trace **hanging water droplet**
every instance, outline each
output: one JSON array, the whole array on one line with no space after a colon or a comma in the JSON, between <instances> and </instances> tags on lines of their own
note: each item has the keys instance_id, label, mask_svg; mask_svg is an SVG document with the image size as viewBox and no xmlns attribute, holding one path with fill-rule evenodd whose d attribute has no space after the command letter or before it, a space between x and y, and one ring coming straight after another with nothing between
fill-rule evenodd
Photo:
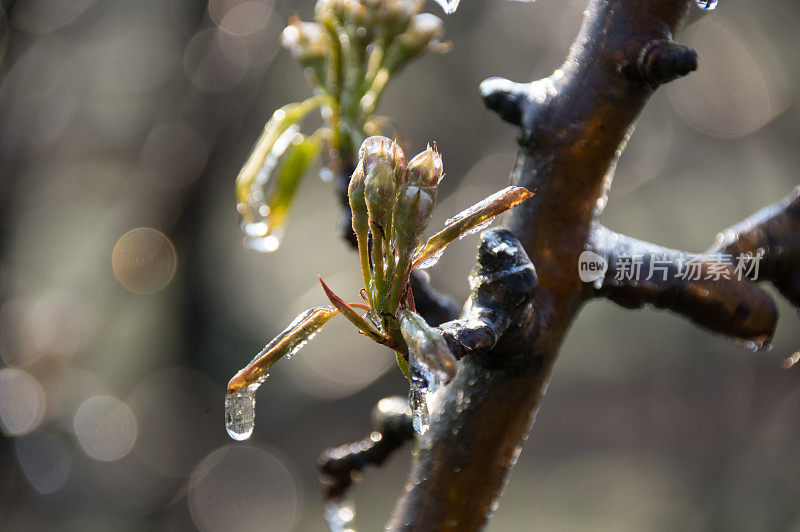
<instances>
[{"instance_id":1,"label":"hanging water droplet","mask_svg":"<svg viewBox=\"0 0 800 532\"><path fill-rule=\"evenodd\" d=\"M428 407L425 393L422 392L412 386L409 391L409 405L412 411L412 421L414 429L419 435L424 435L428 430L430 426Z\"/></svg>"},{"instance_id":2,"label":"hanging water droplet","mask_svg":"<svg viewBox=\"0 0 800 532\"><path fill-rule=\"evenodd\" d=\"M696 0L696 3L699 8L703 10L714 10L718 4L718 0Z\"/></svg>"},{"instance_id":3,"label":"hanging water droplet","mask_svg":"<svg viewBox=\"0 0 800 532\"><path fill-rule=\"evenodd\" d=\"M435 0L442 8L446 14L450 14L455 13L461 0Z\"/></svg>"},{"instance_id":4,"label":"hanging water droplet","mask_svg":"<svg viewBox=\"0 0 800 532\"><path fill-rule=\"evenodd\" d=\"M245 387L234 393L225 395L225 415L226 429L230 437L237 441L242 441L248 439L252 434L254 426L255 416L255 392L260 383Z\"/></svg>"}]
</instances>

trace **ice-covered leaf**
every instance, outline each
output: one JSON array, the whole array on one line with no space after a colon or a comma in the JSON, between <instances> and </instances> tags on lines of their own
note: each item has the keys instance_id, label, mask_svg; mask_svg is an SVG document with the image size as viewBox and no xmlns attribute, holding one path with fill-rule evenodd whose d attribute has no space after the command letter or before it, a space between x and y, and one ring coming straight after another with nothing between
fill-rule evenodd
<instances>
[{"instance_id":1,"label":"ice-covered leaf","mask_svg":"<svg viewBox=\"0 0 800 532\"><path fill-rule=\"evenodd\" d=\"M228 394L233 394L246 387L257 386L265 378L266 372L276 361L285 356L291 356L301 349L322 327L329 320L339 311L326 306L310 308L298 316L291 324L260 351L251 361L248 365L241 370L229 381L227 390Z\"/></svg>"},{"instance_id":2,"label":"ice-covered leaf","mask_svg":"<svg viewBox=\"0 0 800 532\"><path fill-rule=\"evenodd\" d=\"M509 209L514 207L534 194L522 187L510 186L490 196L446 221L444 229L430 238L426 243L418 248L414 256L412 268L429 266L436 261L428 260L440 254L449 243L456 239L476 232L487 226L498 215Z\"/></svg>"},{"instance_id":3,"label":"ice-covered leaf","mask_svg":"<svg viewBox=\"0 0 800 532\"><path fill-rule=\"evenodd\" d=\"M279 169L271 179L273 185L268 188L266 201L260 206L256 222L245 227L245 245L258 251L274 251L280 243L282 237L287 215L299 185L308 168L313 164L319 154L322 144L322 138L317 134L307 137L297 132L294 126L285 132L292 135L287 148L281 152L278 156L285 154ZM258 195L263 198L264 191Z\"/></svg>"},{"instance_id":4,"label":"ice-covered leaf","mask_svg":"<svg viewBox=\"0 0 800 532\"><path fill-rule=\"evenodd\" d=\"M280 159L288 149L287 157L294 157L290 167L285 164L280 167L287 170L287 178L292 174L291 170L308 158L311 152L318 151L319 140L316 135L308 139L297 136L299 131L298 122L314 109L328 102L328 96L316 96L299 103L290 104L276 111L268 122L237 177L236 182L237 207L242 217L242 224L248 238L264 238L274 233L270 218L271 206L266 199L274 197L274 190L265 191L271 184L273 190L280 184L280 178L273 180L273 175ZM254 246L270 252L277 247L277 242L270 242ZM284 192L272 199L284 198L289 190L292 195L296 187L296 182L293 187L284 187ZM314 155L306 164L313 162Z\"/></svg>"}]
</instances>

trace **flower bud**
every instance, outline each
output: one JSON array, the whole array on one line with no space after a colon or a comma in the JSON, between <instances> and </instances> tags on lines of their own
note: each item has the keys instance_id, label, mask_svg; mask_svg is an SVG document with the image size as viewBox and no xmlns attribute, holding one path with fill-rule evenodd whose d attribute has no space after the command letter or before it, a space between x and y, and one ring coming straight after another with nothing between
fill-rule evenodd
<instances>
[{"instance_id":1,"label":"flower bud","mask_svg":"<svg viewBox=\"0 0 800 532\"><path fill-rule=\"evenodd\" d=\"M457 362L440 331L428 325L422 317L412 311L401 311L400 318L400 331L408 347L409 378L413 386L421 392L434 392L440 385L449 383L457 372Z\"/></svg>"},{"instance_id":2,"label":"flower bud","mask_svg":"<svg viewBox=\"0 0 800 532\"><path fill-rule=\"evenodd\" d=\"M402 188L396 203L394 221L396 245L399 253L411 254L418 244L419 238L425 230L432 216L435 201L430 193L430 189L421 188L416 186L408 186Z\"/></svg>"},{"instance_id":3,"label":"flower bud","mask_svg":"<svg viewBox=\"0 0 800 532\"><path fill-rule=\"evenodd\" d=\"M296 17L292 17L289 24L284 30L282 34L281 40L283 47L291 51L292 55L301 63L306 63L313 60L324 58L328 53L330 44L329 37L322 24L311 22L302 22Z\"/></svg>"},{"instance_id":4,"label":"flower bud","mask_svg":"<svg viewBox=\"0 0 800 532\"><path fill-rule=\"evenodd\" d=\"M393 169L395 173L395 181L399 183L403 178L406 168L406 159L402 149L393 141L386 137L376 135L366 138L359 149L359 159L363 160L365 173L369 174L378 159L385 159Z\"/></svg>"},{"instance_id":5,"label":"flower bud","mask_svg":"<svg viewBox=\"0 0 800 532\"><path fill-rule=\"evenodd\" d=\"M386 228L389 218L394 206L395 198L395 179L394 170L390 165L387 158L377 158L366 175L365 184L365 198L370 222L374 223L380 227ZM367 167L365 158L364 163L365 170Z\"/></svg>"},{"instance_id":6,"label":"flower bud","mask_svg":"<svg viewBox=\"0 0 800 532\"><path fill-rule=\"evenodd\" d=\"M442 178L444 173L441 155L428 146L426 150L418 154L408 163L407 170L407 184L420 187L436 187Z\"/></svg>"},{"instance_id":7,"label":"flower bud","mask_svg":"<svg viewBox=\"0 0 800 532\"><path fill-rule=\"evenodd\" d=\"M362 0L367 12L368 20L374 25L380 25L387 29L390 33L395 34L402 32L407 28L414 14L419 12L423 3L419 0Z\"/></svg>"},{"instance_id":8,"label":"flower bud","mask_svg":"<svg viewBox=\"0 0 800 532\"><path fill-rule=\"evenodd\" d=\"M444 33L444 24L441 19L429 13L420 13L412 17L405 31L398 35L395 42L395 52L386 58L385 65L392 72L398 70L406 63L419 55L430 46L439 43Z\"/></svg>"},{"instance_id":9,"label":"flower bud","mask_svg":"<svg viewBox=\"0 0 800 532\"><path fill-rule=\"evenodd\" d=\"M356 169L352 174L348 189L348 194L349 202L352 214L352 225L354 232L358 235L366 234L368 230L368 213L365 198L365 176L363 168L363 163L359 163Z\"/></svg>"},{"instance_id":10,"label":"flower bud","mask_svg":"<svg viewBox=\"0 0 800 532\"><path fill-rule=\"evenodd\" d=\"M359 149L359 159L364 161L365 172L368 174L370 170L378 159L386 159L394 171L396 185L400 185L404 182L406 174L406 159L403 151L397 143L385 137L376 135L366 138Z\"/></svg>"}]
</instances>

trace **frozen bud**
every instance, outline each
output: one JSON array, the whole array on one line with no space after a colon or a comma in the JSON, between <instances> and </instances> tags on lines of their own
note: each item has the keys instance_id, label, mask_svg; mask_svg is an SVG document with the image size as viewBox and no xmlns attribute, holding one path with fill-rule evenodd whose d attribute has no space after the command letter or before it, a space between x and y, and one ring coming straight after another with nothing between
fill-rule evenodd
<instances>
[{"instance_id":1,"label":"frozen bud","mask_svg":"<svg viewBox=\"0 0 800 532\"><path fill-rule=\"evenodd\" d=\"M368 215L365 199L365 174L363 168L363 163L360 163L353 173L351 177L348 189L348 194L349 202L352 214L352 223L353 229L356 234L361 234L367 231Z\"/></svg>"},{"instance_id":2,"label":"frozen bud","mask_svg":"<svg viewBox=\"0 0 800 532\"><path fill-rule=\"evenodd\" d=\"M444 33L444 24L442 20L436 16L429 13L422 13L413 16L410 21L406 30L398 36L397 41L399 45L403 50L408 59L415 57L425 50L429 45L440 41Z\"/></svg>"},{"instance_id":3,"label":"frozen bud","mask_svg":"<svg viewBox=\"0 0 800 532\"><path fill-rule=\"evenodd\" d=\"M419 238L426 228L433 214L435 200L431 194L431 189L425 189L414 186L407 186L402 189L397 199L394 222L398 249L406 253L412 252L416 246Z\"/></svg>"},{"instance_id":4,"label":"frozen bud","mask_svg":"<svg viewBox=\"0 0 800 532\"><path fill-rule=\"evenodd\" d=\"M365 199L370 221L382 227L386 227L390 215L394 206L395 194L395 180L394 171L386 158L378 158L366 175L365 184ZM364 164L365 171L368 167Z\"/></svg>"},{"instance_id":5,"label":"frozen bud","mask_svg":"<svg viewBox=\"0 0 800 532\"><path fill-rule=\"evenodd\" d=\"M442 178L444 173L441 155L428 146L426 150L418 154L408 163L407 170L407 184L420 187L436 187Z\"/></svg>"},{"instance_id":6,"label":"frozen bud","mask_svg":"<svg viewBox=\"0 0 800 532\"><path fill-rule=\"evenodd\" d=\"M366 138L359 149L359 159L363 161L365 171L368 175L377 161L381 159L386 160L394 171L397 183L402 180L406 167L406 161L405 156L401 148L393 141L386 137L376 135Z\"/></svg>"},{"instance_id":7,"label":"frozen bud","mask_svg":"<svg viewBox=\"0 0 800 532\"><path fill-rule=\"evenodd\" d=\"M450 382L457 372L457 361L449 349L443 335L439 330L428 325L423 318L414 312L408 311L400 311L400 330L408 348L409 376L412 385L421 392L434 392L439 386Z\"/></svg>"},{"instance_id":8,"label":"frozen bud","mask_svg":"<svg viewBox=\"0 0 800 532\"><path fill-rule=\"evenodd\" d=\"M293 56L300 62L304 62L325 57L328 53L329 49L329 37L322 24L311 22L302 22L296 17L291 17L289 26L283 30L281 41L284 48L290 50Z\"/></svg>"}]
</instances>

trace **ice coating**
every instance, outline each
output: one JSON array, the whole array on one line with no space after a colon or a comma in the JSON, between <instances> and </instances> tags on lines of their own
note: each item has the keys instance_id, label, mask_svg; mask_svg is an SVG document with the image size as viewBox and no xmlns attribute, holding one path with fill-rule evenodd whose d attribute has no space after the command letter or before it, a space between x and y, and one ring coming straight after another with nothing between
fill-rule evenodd
<instances>
[{"instance_id":1,"label":"ice coating","mask_svg":"<svg viewBox=\"0 0 800 532\"><path fill-rule=\"evenodd\" d=\"M413 387L422 392L431 392L448 383L455 375L457 371L456 359L450 351L444 338L439 330L428 325L423 318L414 312L406 311L400 315L400 331L408 347L409 378Z\"/></svg>"},{"instance_id":2,"label":"ice coating","mask_svg":"<svg viewBox=\"0 0 800 532\"><path fill-rule=\"evenodd\" d=\"M266 370L276 361L284 356L290 357L304 347L316 334L327 321L338 312L326 306L310 308L298 316L295 320L256 355L247 366L238 372L229 382L225 402L226 429L232 438L239 441L247 439L252 432L255 418L255 393L267 376Z\"/></svg>"},{"instance_id":3,"label":"ice coating","mask_svg":"<svg viewBox=\"0 0 800 532\"><path fill-rule=\"evenodd\" d=\"M263 252L273 252L279 247L283 234L283 228L270 221L270 208L266 201L268 193L265 189L269 184L280 159L299 133L299 126L292 125L278 137L255 176L251 184L244 203L240 203L238 209L243 216L242 223L242 229L245 234L244 245L248 248Z\"/></svg>"},{"instance_id":4,"label":"ice coating","mask_svg":"<svg viewBox=\"0 0 800 532\"><path fill-rule=\"evenodd\" d=\"M331 501L325 505L324 515L330 531L333 532L345 532L353 530L351 526L355 517L355 509L353 504L348 501Z\"/></svg>"}]
</instances>

